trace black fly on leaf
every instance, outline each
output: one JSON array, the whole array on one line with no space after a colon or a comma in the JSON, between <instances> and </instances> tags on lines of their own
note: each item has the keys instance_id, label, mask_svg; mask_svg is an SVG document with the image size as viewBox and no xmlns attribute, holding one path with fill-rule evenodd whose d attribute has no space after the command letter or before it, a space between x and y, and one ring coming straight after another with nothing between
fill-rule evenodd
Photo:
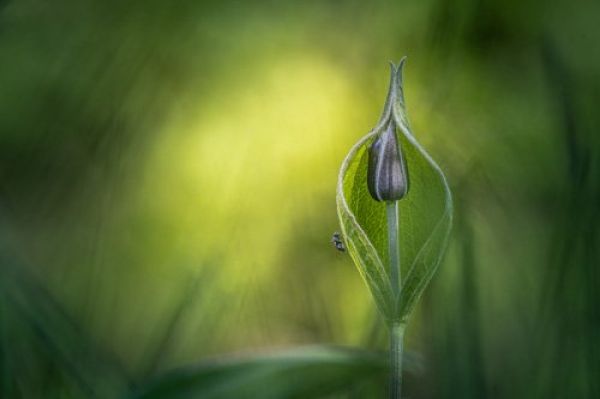
<instances>
[{"instance_id":1,"label":"black fly on leaf","mask_svg":"<svg viewBox=\"0 0 600 399\"><path fill-rule=\"evenodd\" d=\"M339 232L335 232L332 237L331 241L337 250L341 252L345 252L345 247L341 237L341 235Z\"/></svg>"}]
</instances>

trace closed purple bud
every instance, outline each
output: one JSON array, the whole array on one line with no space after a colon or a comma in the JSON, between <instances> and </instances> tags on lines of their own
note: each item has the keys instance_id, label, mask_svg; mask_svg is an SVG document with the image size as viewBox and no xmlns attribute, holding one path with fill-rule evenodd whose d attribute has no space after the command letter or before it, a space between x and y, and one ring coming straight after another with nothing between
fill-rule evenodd
<instances>
[{"instance_id":1,"label":"closed purple bud","mask_svg":"<svg viewBox=\"0 0 600 399\"><path fill-rule=\"evenodd\" d=\"M368 154L369 158L367 176L367 183L370 194L376 201L393 201L401 199L407 194L409 185L407 170L400 143L397 137L395 124L392 119L388 124L384 131L380 134L370 146Z\"/></svg>"}]
</instances>

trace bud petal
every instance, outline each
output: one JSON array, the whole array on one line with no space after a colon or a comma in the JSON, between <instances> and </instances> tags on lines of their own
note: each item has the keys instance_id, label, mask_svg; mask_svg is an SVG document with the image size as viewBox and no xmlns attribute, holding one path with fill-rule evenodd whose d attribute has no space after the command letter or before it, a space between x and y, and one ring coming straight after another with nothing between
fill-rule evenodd
<instances>
[{"instance_id":1,"label":"bud petal","mask_svg":"<svg viewBox=\"0 0 600 399\"><path fill-rule=\"evenodd\" d=\"M406 166L400 143L396 134L396 126L392 119L385 129L375 140L369 148L369 159L367 175L367 183L370 194L376 201L393 201L398 200L404 197L408 191L408 175Z\"/></svg>"}]
</instances>

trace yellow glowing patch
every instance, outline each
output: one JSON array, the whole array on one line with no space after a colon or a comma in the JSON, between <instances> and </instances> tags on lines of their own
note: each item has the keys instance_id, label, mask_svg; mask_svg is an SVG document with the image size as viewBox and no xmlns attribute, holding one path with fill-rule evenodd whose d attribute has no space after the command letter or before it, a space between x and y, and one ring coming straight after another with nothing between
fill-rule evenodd
<instances>
[{"instance_id":1,"label":"yellow glowing patch","mask_svg":"<svg viewBox=\"0 0 600 399\"><path fill-rule=\"evenodd\" d=\"M337 165L345 148L344 142L337 143L344 134L342 120L351 107L347 101L358 96L350 93L350 81L323 60L303 58L276 62L261 75L239 87L228 87L217 93L200 93L196 111L165 128L147 164L148 171L144 189L146 198L153 198L152 212L165 220L180 237L179 251L211 251L223 253L222 262L238 263L240 267L270 268L280 251L281 238L290 236L302 226L294 226L294 214L310 205L311 196L325 191L333 193Z\"/></svg>"}]
</instances>

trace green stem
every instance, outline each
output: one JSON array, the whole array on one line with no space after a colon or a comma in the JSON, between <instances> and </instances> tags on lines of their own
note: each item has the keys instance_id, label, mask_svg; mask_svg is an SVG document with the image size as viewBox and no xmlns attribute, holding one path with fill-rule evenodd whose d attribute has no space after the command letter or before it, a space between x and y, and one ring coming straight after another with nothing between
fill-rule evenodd
<instances>
[{"instance_id":1,"label":"green stem","mask_svg":"<svg viewBox=\"0 0 600 399\"><path fill-rule=\"evenodd\" d=\"M390 274L392 291L396 301L397 301L400 293L401 282L400 269L400 252L398 236L399 235L398 214L398 201L390 201L386 203L388 230L389 258L390 260Z\"/></svg>"},{"instance_id":2,"label":"green stem","mask_svg":"<svg viewBox=\"0 0 600 399\"><path fill-rule=\"evenodd\" d=\"M386 204L388 231L388 237L391 286L394 298L394 306L396 307L400 296L401 286L400 252L399 237L399 210L397 201L391 201ZM390 378L390 399L401 399L402 368L404 324L395 322L390 329L390 363L391 367Z\"/></svg>"},{"instance_id":3,"label":"green stem","mask_svg":"<svg viewBox=\"0 0 600 399\"><path fill-rule=\"evenodd\" d=\"M404 333L404 325L399 323L394 323L390 330L390 360L391 364L390 387L390 399L401 399L402 374L403 339Z\"/></svg>"}]
</instances>

